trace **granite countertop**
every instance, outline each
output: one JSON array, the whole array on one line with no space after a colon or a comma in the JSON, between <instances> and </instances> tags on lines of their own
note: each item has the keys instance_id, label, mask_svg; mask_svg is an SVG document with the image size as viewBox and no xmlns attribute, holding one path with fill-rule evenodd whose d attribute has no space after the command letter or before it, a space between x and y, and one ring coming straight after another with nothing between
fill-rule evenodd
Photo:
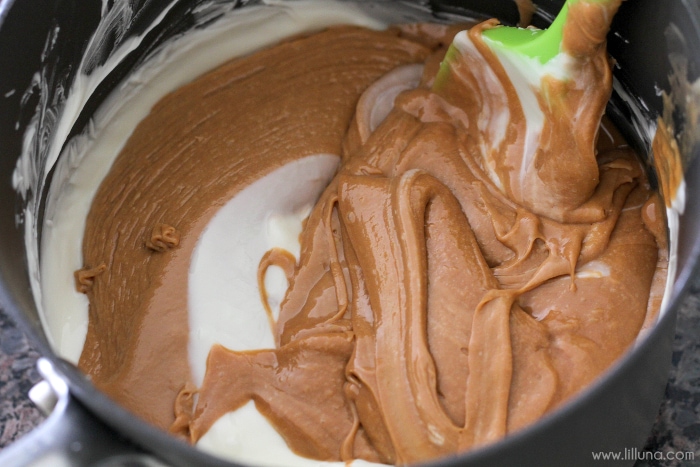
<instances>
[{"instance_id":1,"label":"granite countertop","mask_svg":"<svg viewBox=\"0 0 700 467\"><path fill-rule=\"evenodd\" d=\"M694 453L694 461L645 460L636 462L635 467L659 466L672 467L700 466L700 274L693 281L690 292L679 312L672 359L673 365L666 390L665 398L661 405L658 418L649 435L642 456L646 458L659 457L668 453ZM44 417L27 397L28 390L41 379L34 367L39 354L4 311L0 309L0 450L42 422Z\"/></svg>"}]
</instances>

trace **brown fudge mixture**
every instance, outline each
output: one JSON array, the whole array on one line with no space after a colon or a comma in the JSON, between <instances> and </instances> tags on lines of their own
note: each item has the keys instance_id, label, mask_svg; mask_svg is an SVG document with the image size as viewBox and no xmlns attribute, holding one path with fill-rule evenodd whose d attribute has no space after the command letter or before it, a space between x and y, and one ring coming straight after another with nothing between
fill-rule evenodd
<instances>
[{"instance_id":1,"label":"brown fudge mixture","mask_svg":"<svg viewBox=\"0 0 700 467\"><path fill-rule=\"evenodd\" d=\"M89 330L80 365L107 394L151 423L197 440L222 415L252 400L297 454L329 460L363 459L403 465L481 446L529 424L591 382L633 344L658 311L665 275L667 244L663 201L650 187L638 158L603 114L611 92L610 64L605 49L605 32L616 6L571 11L563 46L575 59L575 80L543 82L545 123L534 160L523 162L526 128L525 113L500 63L481 39L480 30L495 25L491 21L470 29L473 54L445 62L452 70L434 79L457 27L407 25L380 32L353 27L337 27L294 39L223 66L164 98L134 132L96 195L88 220L83 247L85 267L77 281L90 300ZM273 330L278 347L245 353L212 347L202 388L193 387L188 365L187 282L192 248L218 209L248 184L290 161L318 153L341 154L342 165L305 223L298 263L285 251L272 250L261 262L260 278L271 263L286 269L290 285ZM412 87L399 95L383 121L376 117L378 96L396 82ZM506 124L494 128L489 119Z\"/></svg>"}]
</instances>

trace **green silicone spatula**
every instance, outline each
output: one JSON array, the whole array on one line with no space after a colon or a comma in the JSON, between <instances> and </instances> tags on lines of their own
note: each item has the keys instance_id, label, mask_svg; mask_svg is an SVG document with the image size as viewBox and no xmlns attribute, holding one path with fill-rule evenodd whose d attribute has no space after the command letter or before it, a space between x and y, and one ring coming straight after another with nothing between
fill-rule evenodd
<instances>
[{"instance_id":1,"label":"green silicone spatula","mask_svg":"<svg viewBox=\"0 0 700 467\"><path fill-rule=\"evenodd\" d=\"M583 3L591 5L597 5L612 9L613 15L621 1L617 0L567 0L563 6L560 12L547 30L500 26L483 31L483 36L491 41L491 45L519 53L531 58L537 58L543 65L556 56L560 51L564 27L567 22L571 5L578 3ZM595 25L605 27L606 32L609 25L609 20L606 24Z\"/></svg>"},{"instance_id":2,"label":"green silicone spatula","mask_svg":"<svg viewBox=\"0 0 700 467\"><path fill-rule=\"evenodd\" d=\"M536 58L543 64L555 57L560 51L563 29L568 16L570 3L581 0L567 0L550 27L544 30L536 29L501 26L485 30L482 35L491 41L491 45L517 52L532 58ZM603 2L607 0L592 0L596 2Z\"/></svg>"},{"instance_id":3,"label":"green silicone spatula","mask_svg":"<svg viewBox=\"0 0 700 467\"><path fill-rule=\"evenodd\" d=\"M489 46L493 49L498 48L505 52L518 54L524 58L537 59L542 65L546 64L561 52L564 28L569 20L569 14L572 5L579 3L602 6L609 10L611 19L622 0L567 0L559 13L548 29L539 29L498 26L484 30L482 34ZM450 66L442 66L436 80L436 84L442 82L450 72ZM460 55L454 50L449 50L442 65L448 65L450 61L456 59ZM606 24L602 23L591 25L595 28L604 28L603 35L609 26L609 20ZM594 35L601 31L595 30Z\"/></svg>"},{"instance_id":4,"label":"green silicone spatula","mask_svg":"<svg viewBox=\"0 0 700 467\"><path fill-rule=\"evenodd\" d=\"M551 212L556 208L561 218L581 206L590 198L598 183L595 146L598 129L612 88L612 80L605 50L606 38L613 18L623 0L567 0L549 28L545 30L501 26L494 20L456 34L437 74L431 89L448 103L463 112L457 113L467 129L475 129L471 134L477 159L491 180L512 199L535 212ZM572 190L569 181L576 177L562 176L573 171L591 173L584 183Z\"/></svg>"}]
</instances>

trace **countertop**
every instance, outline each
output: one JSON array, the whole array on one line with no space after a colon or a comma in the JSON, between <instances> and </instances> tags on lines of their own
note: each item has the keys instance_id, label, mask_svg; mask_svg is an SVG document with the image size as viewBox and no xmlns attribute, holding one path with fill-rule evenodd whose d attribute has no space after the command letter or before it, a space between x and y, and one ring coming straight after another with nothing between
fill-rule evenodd
<instances>
[{"instance_id":1,"label":"countertop","mask_svg":"<svg viewBox=\"0 0 700 467\"><path fill-rule=\"evenodd\" d=\"M643 451L638 452L639 457L645 459L636 462L634 467L661 466L673 467L700 466L700 274L694 280L689 294L679 311L672 361L673 366L669 376L669 380L657 420L650 433ZM39 355L21 331L4 311L0 309L0 450L42 422L44 417L27 397L28 391L40 378L34 366ZM669 456L689 457L689 453L695 460L668 460ZM620 462L620 466L631 463Z\"/></svg>"}]
</instances>

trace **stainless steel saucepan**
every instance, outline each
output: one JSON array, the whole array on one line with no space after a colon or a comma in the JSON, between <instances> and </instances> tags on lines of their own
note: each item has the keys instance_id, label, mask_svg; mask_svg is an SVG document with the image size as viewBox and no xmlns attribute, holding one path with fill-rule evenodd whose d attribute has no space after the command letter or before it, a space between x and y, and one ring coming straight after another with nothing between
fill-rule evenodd
<instances>
[{"instance_id":1,"label":"stainless steel saucepan","mask_svg":"<svg viewBox=\"0 0 700 467\"><path fill-rule=\"evenodd\" d=\"M21 217L27 200L14 190L11 177L23 148L23 136L32 119L38 118L36 147L25 148L41 158L56 129L55 120L63 101L61 90L74 79L89 39L105 13L127 2L131 10L125 35L143 35L143 42L97 87L69 134L78 134L88 125L91 114L123 78L161 43L194 27L192 12L206 0L0 0L0 101L0 304L19 322L43 355L39 368L57 404L45 423L0 454L0 465L92 465L111 466L122 465L227 466L236 465L207 455L142 421L100 393L78 369L58 357L50 347L31 292L25 234L26 222L40 226L43 191L35 189L30 195L37 204L39 220ZM678 269L669 308L653 330L596 382L571 401L533 425L493 445L452 458L436 461L435 466L566 466L607 465L603 460L593 461L591 453L641 447L655 419L667 380L676 312L700 257L700 169L693 133L697 115L692 87L685 87L689 95L672 113L678 131L684 133L683 155L687 194L685 213L681 216L678 249ZM653 119L664 111L659 91L671 92L670 75L692 84L700 73L700 2L688 0L630 0L623 3L609 36L609 50L616 61L615 73L618 91L607 111L644 153L649 153L649 143L639 133L640 120ZM496 17L512 25L518 18L514 0L429 0L416 2L432 10L437 17L467 16ZM562 6L562 0L538 0L534 24L544 28ZM36 73L43 73L45 90L29 93ZM113 37L102 46L105 59L123 37ZM166 14L157 27L143 34L161 13ZM255 1L240 0L235 7L244 8Z\"/></svg>"}]
</instances>

